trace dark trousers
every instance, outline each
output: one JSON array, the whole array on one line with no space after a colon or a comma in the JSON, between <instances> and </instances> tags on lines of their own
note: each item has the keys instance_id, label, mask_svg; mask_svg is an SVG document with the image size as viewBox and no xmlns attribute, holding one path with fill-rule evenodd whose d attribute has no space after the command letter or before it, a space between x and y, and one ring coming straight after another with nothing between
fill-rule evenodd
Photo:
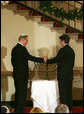
<instances>
[{"instance_id":1,"label":"dark trousers","mask_svg":"<svg viewBox=\"0 0 84 114\"><path fill-rule=\"evenodd\" d=\"M25 107L26 101L27 91L28 79L24 78L25 79L18 78L14 78L15 90L15 113L24 113L25 111Z\"/></svg>"},{"instance_id":2,"label":"dark trousers","mask_svg":"<svg viewBox=\"0 0 84 114\"><path fill-rule=\"evenodd\" d=\"M72 80L58 80L59 91L60 99L60 103L66 104L69 108L70 111L72 111L72 103L73 105L72 100Z\"/></svg>"}]
</instances>

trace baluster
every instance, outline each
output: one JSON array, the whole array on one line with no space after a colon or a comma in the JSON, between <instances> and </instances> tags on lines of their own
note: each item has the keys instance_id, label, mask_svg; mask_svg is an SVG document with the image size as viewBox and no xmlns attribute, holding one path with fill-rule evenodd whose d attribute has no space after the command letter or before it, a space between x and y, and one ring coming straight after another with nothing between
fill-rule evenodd
<instances>
[{"instance_id":1,"label":"baluster","mask_svg":"<svg viewBox=\"0 0 84 114\"><path fill-rule=\"evenodd\" d=\"M34 0L33 3L33 9L36 9L36 4Z\"/></svg>"},{"instance_id":2,"label":"baluster","mask_svg":"<svg viewBox=\"0 0 84 114\"><path fill-rule=\"evenodd\" d=\"M70 3L69 2L71 1L68 1L68 13L70 9ZM70 25L70 20L68 20L68 25Z\"/></svg>"},{"instance_id":3,"label":"baluster","mask_svg":"<svg viewBox=\"0 0 84 114\"><path fill-rule=\"evenodd\" d=\"M24 1L25 3L24 2L25 6L27 6L26 1Z\"/></svg>"},{"instance_id":4,"label":"baluster","mask_svg":"<svg viewBox=\"0 0 84 114\"><path fill-rule=\"evenodd\" d=\"M39 1L37 1L37 10L39 10Z\"/></svg>"},{"instance_id":5,"label":"baluster","mask_svg":"<svg viewBox=\"0 0 84 114\"><path fill-rule=\"evenodd\" d=\"M31 1L31 6L33 9L33 1Z\"/></svg>"},{"instance_id":6,"label":"baluster","mask_svg":"<svg viewBox=\"0 0 84 114\"><path fill-rule=\"evenodd\" d=\"M76 28L76 20L74 20L74 28ZM75 5L75 0L74 3L74 10L76 8Z\"/></svg>"}]
</instances>

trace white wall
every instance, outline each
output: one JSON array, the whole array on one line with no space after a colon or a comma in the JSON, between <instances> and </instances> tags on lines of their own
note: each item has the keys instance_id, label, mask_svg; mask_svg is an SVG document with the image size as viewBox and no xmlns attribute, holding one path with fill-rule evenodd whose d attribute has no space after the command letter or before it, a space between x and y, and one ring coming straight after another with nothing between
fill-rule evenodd
<instances>
[{"instance_id":1,"label":"white wall","mask_svg":"<svg viewBox=\"0 0 84 114\"><path fill-rule=\"evenodd\" d=\"M70 41L70 44L73 49L74 49L75 53L75 66L77 66L80 67L78 66L83 67L83 41L79 40L78 42L78 40L74 40L74 39L73 37Z\"/></svg>"},{"instance_id":2,"label":"white wall","mask_svg":"<svg viewBox=\"0 0 84 114\"><path fill-rule=\"evenodd\" d=\"M29 37L29 42L27 46L27 48L30 53L31 54L35 56L39 56L39 52L38 50L43 48L47 48L49 52L48 58L49 57L54 57L57 53L57 45L59 48L59 36L60 34L55 31L51 31L51 29L42 25L41 25L38 23L29 19L28 21L25 17L18 14L14 14L11 10L5 8L1 8L1 70L4 71L12 71L11 58L11 51L13 47L13 46L17 44L18 38L20 34L27 34ZM14 87L14 83L12 77L8 77L10 76L3 78L2 76L2 92L1 96L4 96L0 98L2 99L0 100L5 100L9 101L11 100L11 96L15 91ZM78 42L74 39L71 39L71 41L70 45L74 48L76 55L75 66L83 66L83 46L82 42ZM34 65L32 61L31 63L30 61L29 65L33 70Z\"/></svg>"}]
</instances>

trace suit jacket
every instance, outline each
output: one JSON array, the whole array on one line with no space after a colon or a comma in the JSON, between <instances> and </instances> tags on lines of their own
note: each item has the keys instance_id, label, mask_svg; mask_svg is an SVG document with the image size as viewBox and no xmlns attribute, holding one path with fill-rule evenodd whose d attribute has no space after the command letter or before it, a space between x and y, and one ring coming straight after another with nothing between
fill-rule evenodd
<instances>
[{"instance_id":1,"label":"suit jacket","mask_svg":"<svg viewBox=\"0 0 84 114\"><path fill-rule=\"evenodd\" d=\"M26 48L27 47L25 47L18 43L12 50L11 55L11 61L13 68L13 76L17 78L21 78L19 79L23 78L21 79L28 78L29 75L28 74L29 69L28 64L28 60L36 62L40 62L43 63L43 58L33 57L35 56L30 55Z\"/></svg>"},{"instance_id":2,"label":"suit jacket","mask_svg":"<svg viewBox=\"0 0 84 114\"><path fill-rule=\"evenodd\" d=\"M60 79L71 80L73 79L73 68L74 64L75 56L74 50L68 45L65 45L64 47L60 49L57 55L57 56L52 59L49 60L49 58L47 62L49 64L58 63L57 70L57 79L60 80Z\"/></svg>"}]
</instances>

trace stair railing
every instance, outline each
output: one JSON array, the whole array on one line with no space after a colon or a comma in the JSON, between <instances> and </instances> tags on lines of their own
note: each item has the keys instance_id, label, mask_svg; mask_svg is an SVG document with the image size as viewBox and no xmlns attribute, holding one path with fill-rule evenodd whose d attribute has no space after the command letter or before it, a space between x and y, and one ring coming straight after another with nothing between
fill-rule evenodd
<instances>
[{"instance_id":1,"label":"stair railing","mask_svg":"<svg viewBox=\"0 0 84 114\"><path fill-rule=\"evenodd\" d=\"M40 15L48 17L50 19L52 20L50 21L56 21L62 25L66 28L69 27L75 31L76 32L83 33L83 19L79 20L73 19L75 20L65 20L67 19L63 20L60 18L55 17L55 16L48 12L43 12L40 8L40 1L12 1L16 3L17 3L17 4L27 8L27 9L35 12L39 14ZM57 1L52 1L52 4L57 7L60 8L58 7L63 8L65 8L63 9L67 11L65 12L69 12L70 10L77 9L77 12L79 10L82 4L83 3L81 3L77 1L73 1L73 3L70 2L72 1L59 1L57 4ZM80 26L82 27L77 26L77 23L80 22Z\"/></svg>"}]
</instances>

